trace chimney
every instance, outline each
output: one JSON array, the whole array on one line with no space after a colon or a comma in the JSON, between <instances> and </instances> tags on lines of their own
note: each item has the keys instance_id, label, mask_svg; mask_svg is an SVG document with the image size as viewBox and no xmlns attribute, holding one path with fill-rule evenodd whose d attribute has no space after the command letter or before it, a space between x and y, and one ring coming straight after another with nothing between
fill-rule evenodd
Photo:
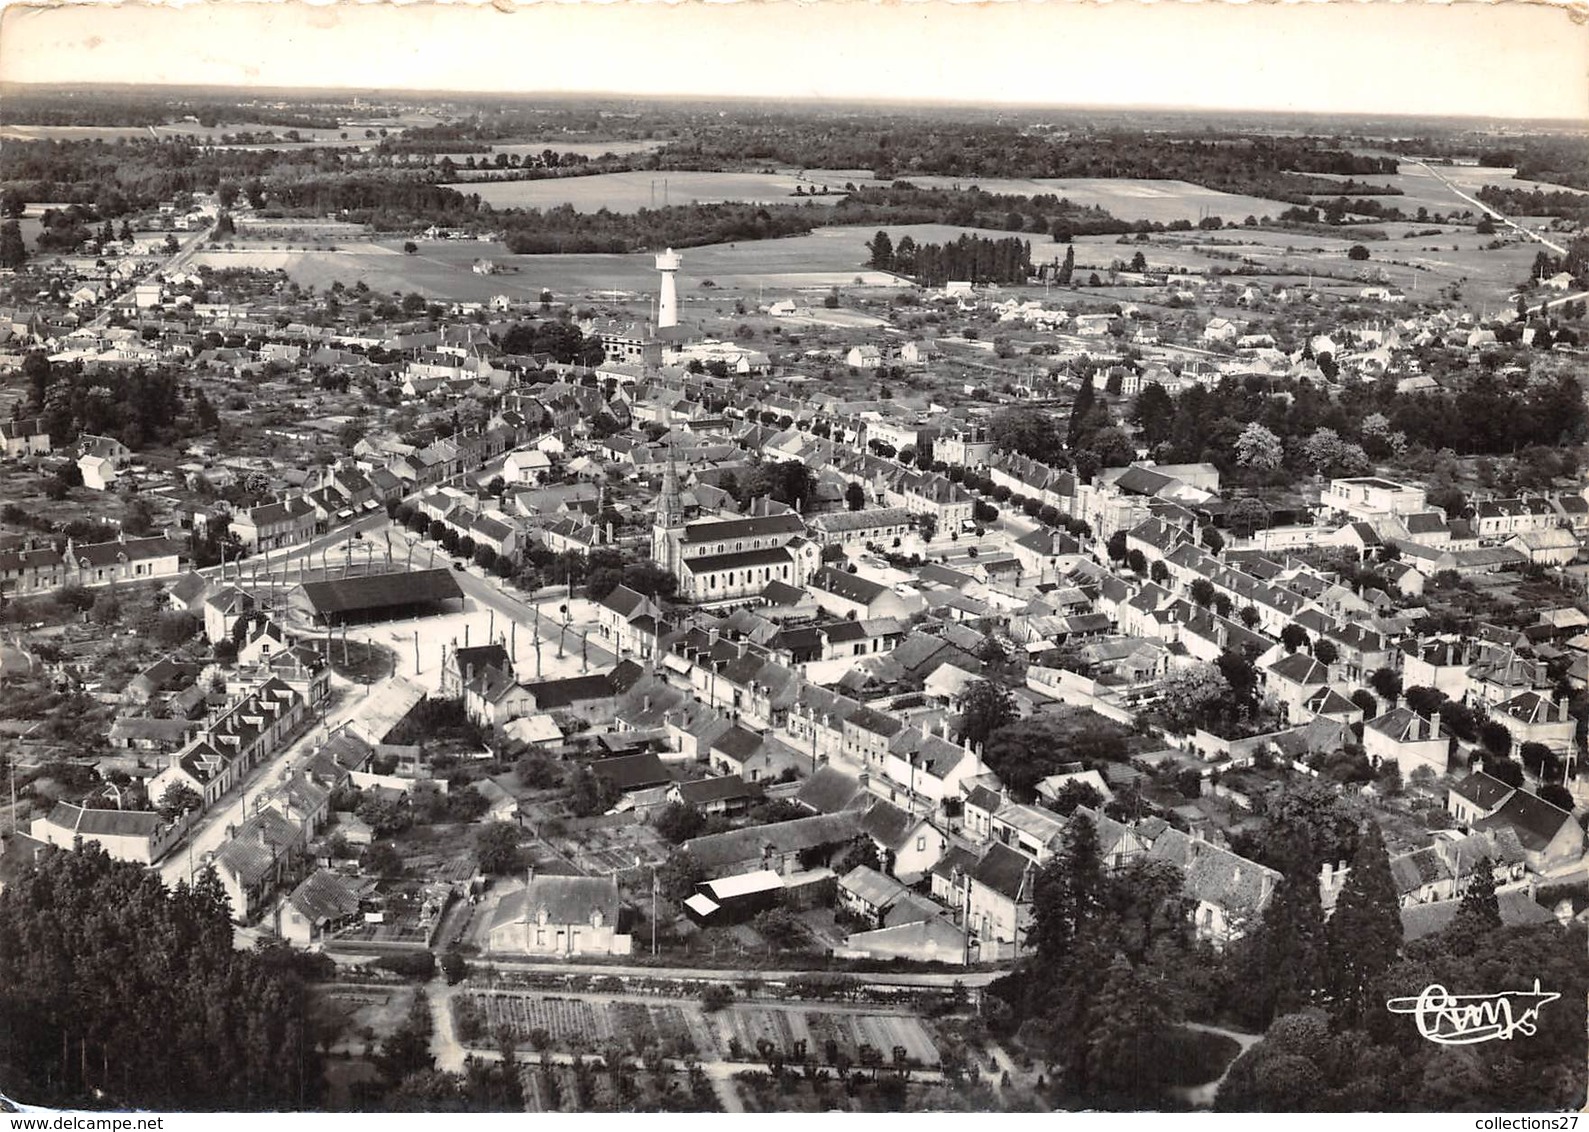
<instances>
[{"instance_id":1,"label":"chimney","mask_svg":"<svg viewBox=\"0 0 1589 1132\"><path fill-rule=\"evenodd\" d=\"M648 712L651 705L651 697L648 691L643 697L643 711Z\"/></svg>"},{"instance_id":2,"label":"chimney","mask_svg":"<svg viewBox=\"0 0 1589 1132\"><path fill-rule=\"evenodd\" d=\"M471 663L466 666L466 684L472 684L474 680L474 667Z\"/></svg>"},{"instance_id":3,"label":"chimney","mask_svg":"<svg viewBox=\"0 0 1589 1132\"><path fill-rule=\"evenodd\" d=\"M1323 890L1328 890L1332 884L1333 874L1333 867L1330 862L1326 861L1321 865L1320 883Z\"/></svg>"},{"instance_id":4,"label":"chimney","mask_svg":"<svg viewBox=\"0 0 1589 1132\"><path fill-rule=\"evenodd\" d=\"M1429 733L1428 737L1430 740L1439 739L1440 731L1441 714L1437 710L1431 716L1429 722Z\"/></svg>"},{"instance_id":5,"label":"chimney","mask_svg":"<svg viewBox=\"0 0 1589 1132\"><path fill-rule=\"evenodd\" d=\"M1567 696L1558 698L1559 718L1560 721L1566 721L1569 717Z\"/></svg>"}]
</instances>

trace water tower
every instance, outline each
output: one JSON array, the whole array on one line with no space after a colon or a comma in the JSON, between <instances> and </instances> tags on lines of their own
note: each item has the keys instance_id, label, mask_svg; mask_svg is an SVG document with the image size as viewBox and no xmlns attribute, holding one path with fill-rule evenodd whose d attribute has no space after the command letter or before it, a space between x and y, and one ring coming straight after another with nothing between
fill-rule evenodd
<instances>
[{"instance_id":1,"label":"water tower","mask_svg":"<svg viewBox=\"0 0 1589 1132\"><path fill-rule=\"evenodd\" d=\"M668 248L666 252L655 257L656 266L662 275L657 324L658 329L678 326L678 304L675 276L681 265L681 257Z\"/></svg>"}]
</instances>

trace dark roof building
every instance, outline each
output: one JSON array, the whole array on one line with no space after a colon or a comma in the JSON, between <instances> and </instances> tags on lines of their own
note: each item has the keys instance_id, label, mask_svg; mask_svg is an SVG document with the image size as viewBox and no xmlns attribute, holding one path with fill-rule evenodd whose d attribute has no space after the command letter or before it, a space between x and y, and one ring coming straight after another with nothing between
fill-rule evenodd
<instances>
[{"instance_id":1,"label":"dark roof building","mask_svg":"<svg viewBox=\"0 0 1589 1132\"><path fill-rule=\"evenodd\" d=\"M462 604L463 594L451 572L443 568L418 571L404 571L323 581L300 583L289 596L290 606L306 620L330 624L352 621L383 620L441 612L453 601Z\"/></svg>"}]
</instances>

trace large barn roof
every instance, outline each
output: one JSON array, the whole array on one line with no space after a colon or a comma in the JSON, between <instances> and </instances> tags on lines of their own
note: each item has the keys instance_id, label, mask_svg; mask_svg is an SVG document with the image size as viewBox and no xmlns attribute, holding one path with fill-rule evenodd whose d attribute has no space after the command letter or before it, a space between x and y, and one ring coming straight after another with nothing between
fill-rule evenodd
<instances>
[{"instance_id":1,"label":"large barn roof","mask_svg":"<svg viewBox=\"0 0 1589 1132\"><path fill-rule=\"evenodd\" d=\"M444 568L418 571L405 571L332 580L302 583L301 590L319 614L338 613L439 602L460 599L463 595L451 573Z\"/></svg>"}]
</instances>

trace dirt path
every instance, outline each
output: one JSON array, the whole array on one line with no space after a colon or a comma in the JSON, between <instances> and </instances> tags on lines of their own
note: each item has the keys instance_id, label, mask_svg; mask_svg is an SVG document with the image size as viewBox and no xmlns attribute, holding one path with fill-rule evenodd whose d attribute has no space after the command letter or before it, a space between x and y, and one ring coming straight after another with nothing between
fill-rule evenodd
<instances>
[{"instance_id":1,"label":"dirt path","mask_svg":"<svg viewBox=\"0 0 1589 1132\"><path fill-rule=\"evenodd\" d=\"M1198 1108L1211 1108L1219 1088L1237 1059L1260 1040L1262 1036L1194 1022L1182 1022L1182 1026L1186 1029L1224 1036L1236 1041L1241 1049L1216 1080L1200 1085L1170 1089L1172 1095Z\"/></svg>"}]
</instances>

